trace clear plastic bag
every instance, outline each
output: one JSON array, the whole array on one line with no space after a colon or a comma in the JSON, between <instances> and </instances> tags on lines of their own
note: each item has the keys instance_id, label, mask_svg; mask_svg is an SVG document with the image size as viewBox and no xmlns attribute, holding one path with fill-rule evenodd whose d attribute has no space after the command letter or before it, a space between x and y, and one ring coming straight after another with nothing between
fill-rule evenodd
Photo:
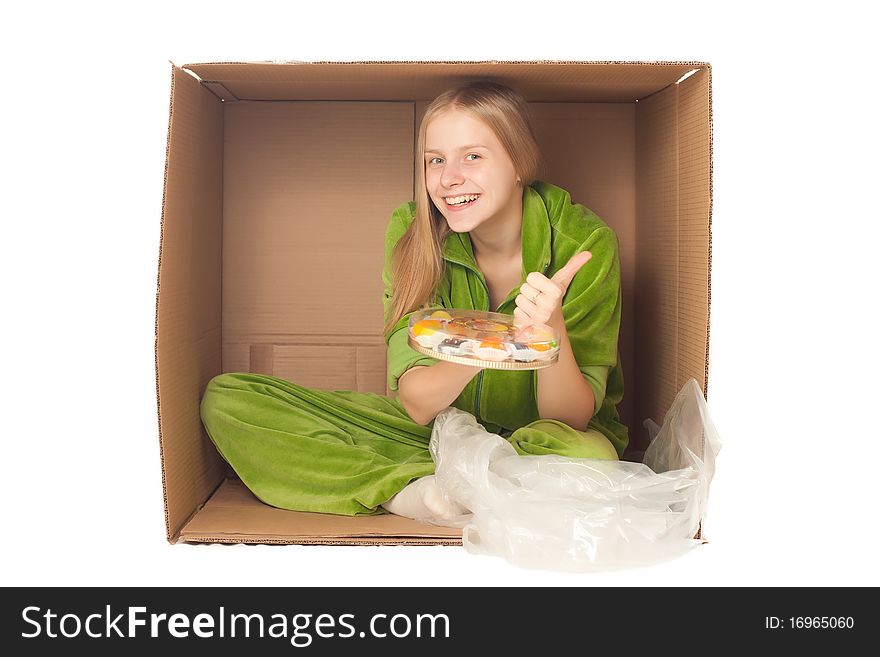
<instances>
[{"instance_id":1,"label":"clear plastic bag","mask_svg":"<svg viewBox=\"0 0 880 657\"><path fill-rule=\"evenodd\" d=\"M674 400L660 428L648 419L645 423L652 438L642 463L556 456L520 456L505 438L485 431L472 415L450 407L435 418L430 448L436 467L436 480L443 494L471 512L451 518L427 518L428 523L462 528L464 547L471 553L497 555L520 567L567 571L594 571L647 565L674 558L702 542L694 538L706 511L709 488L720 443L698 383L690 378Z\"/></svg>"}]
</instances>

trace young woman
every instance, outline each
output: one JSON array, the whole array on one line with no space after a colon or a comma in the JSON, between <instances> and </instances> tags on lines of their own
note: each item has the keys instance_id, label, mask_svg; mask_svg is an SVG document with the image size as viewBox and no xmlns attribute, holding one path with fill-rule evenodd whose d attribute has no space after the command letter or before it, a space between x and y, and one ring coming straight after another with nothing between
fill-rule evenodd
<instances>
[{"instance_id":1,"label":"young woman","mask_svg":"<svg viewBox=\"0 0 880 657\"><path fill-rule=\"evenodd\" d=\"M583 205L573 204L567 191L536 179L540 158L525 99L507 86L480 81L442 93L427 109L417 136L417 199L396 209L386 232L385 291L384 297L389 385L399 400L369 393L314 391L274 377L252 374L223 374L210 381L200 406L207 433L244 482L263 502L283 508L351 515L387 511L410 517L447 517L463 511L441 494L432 475L434 467L427 449L434 417L450 405L472 413L486 429L506 437L520 454L595 455L597 443L610 444L619 457L628 443L627 428L619 422L617 407L624 390L617 349L620 316L620 270L617 240L612 230ZM551 367L530 371L492 370L431 359L416 352L406 344L409 314L428 305L512 313L519 324L545 323L560 331L559 361Z\"/></svg>"}]
</instances>

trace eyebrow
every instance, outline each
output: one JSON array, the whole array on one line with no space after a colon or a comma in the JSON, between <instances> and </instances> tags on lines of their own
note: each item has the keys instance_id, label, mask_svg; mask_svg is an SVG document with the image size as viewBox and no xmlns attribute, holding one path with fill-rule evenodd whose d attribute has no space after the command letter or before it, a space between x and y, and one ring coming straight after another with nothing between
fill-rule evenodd
<instances>
[{"instance_id":1,"label":"eyebrow","mask_svg":"<svg viewBox=\"0 0 880 657\"><path fill-rule=\"evenodd\" d=\"M475 148L480 148L488 150L488 147L484 146L480 144L473 144L471 145L467 145L458 150L467 150ZM442 151L435 149L425 149L425 153L443 154Z\"/></svg>"}]
</instances>

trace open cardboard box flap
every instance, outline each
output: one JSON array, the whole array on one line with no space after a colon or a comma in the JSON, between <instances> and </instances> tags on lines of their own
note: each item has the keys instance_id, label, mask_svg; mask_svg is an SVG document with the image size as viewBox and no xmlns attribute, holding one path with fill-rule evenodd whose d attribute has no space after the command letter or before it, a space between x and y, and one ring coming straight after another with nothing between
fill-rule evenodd
<instances>
[{"instance_id":1,"label":"open cardboard box flap","mask_svg":"<svg viewBox=\"0 0 880 657\"><path fill-rule=\"evenodd\" d=\"M623 307L619 347L625 375L625 399L619 407L622 421L630 427L630 455L646 448L643 419L660 420L685 381L694 377L707 393L711 239L711 70L707 63L535 62L466 62L262 63L173 64L156 313L156 361L159 428L168 541L210 542L368 544L460 544L461 530L427 525L388 514L355 518L275 509L259 502L225 465L201 425L198 402L210 378L222 372L249 371L270 374L310 387L387 394L381 299L384 231L393 209L413 197L415 132L429 100L450 87L473 78L491 78L515 87L529 100L546 165L541 178L569 190L573 200L591 208L617 232L621 254Z\"/></svg>"}]
</instances>

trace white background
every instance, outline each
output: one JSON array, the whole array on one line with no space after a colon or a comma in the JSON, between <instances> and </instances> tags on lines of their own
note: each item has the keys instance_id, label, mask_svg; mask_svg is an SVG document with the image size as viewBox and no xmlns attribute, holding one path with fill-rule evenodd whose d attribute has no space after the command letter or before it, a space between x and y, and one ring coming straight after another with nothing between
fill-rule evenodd
<instances>
[{"instance_id":1,"label":"white background","mask_svg":"<svg viewBox=\"0 0 880 657\"><path fill-rule=\"evenodd\" d=\"M877 429L877 202L877 55L863 2L799 3L740 2L725 10L707 2L569 2L433 3L417 11L415 2L353 4L346 8L324 1L306 12L287 8L301 3L237 2L153 2L136 10L114 3L14 3L4 10L2 101L2 325L3 585L576 585L878 585ZM277 60L703 60L713 64L714 197L709 409L723 441L704 528L709 544L667 564L618 572L585 575L519 569L496 557L478 557L450 547L170 546L165 539L157 427L153 344L157 262L172 62Z\"/></svg>"}]
</instances>

